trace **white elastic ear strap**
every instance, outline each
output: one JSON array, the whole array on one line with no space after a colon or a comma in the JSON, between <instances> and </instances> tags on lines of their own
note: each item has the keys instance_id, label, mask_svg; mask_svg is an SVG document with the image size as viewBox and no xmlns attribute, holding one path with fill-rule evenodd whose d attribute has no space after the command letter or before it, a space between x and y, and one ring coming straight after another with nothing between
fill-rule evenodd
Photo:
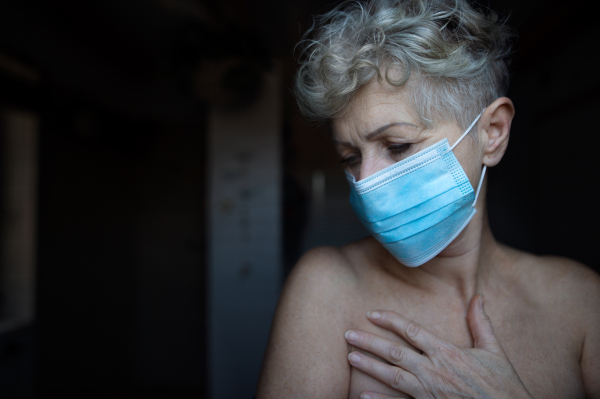
<instances>
[{"instance_id":1,"label":"white elastic ear strap","mask_svg":"<svg viewBox=\"0 0 600 399\"><path fill-rule=\"evenodd\" d=\"M450 149L451 152L462 140L471 130L473 128L480 118L485 110L485 107L482 111L473 122L466 130L463 134L454 144ZM474 207L477 201L483 181L487 167L484 165L476 193L474 202L473 202L472 206Z\"/></svg>"},{"instance_id":2,"label":"white elastic ear strap","mask_svg":"<svg viewBox=\"0 0 600 399\"><path fill-rule=\"evenodd\" d=\"M454 144L450 149L452 151L462 140L470 131L478 121L482 115L485 109L485 107L482 111L473 122L466 130L463 134Z\"/></svg>"},{"instance_id":3,"label":"white elastic ear strap","mask_svg":"<svg viewBox=\"0 0 600 399\"><path fill-rule=\"evenodd\" d=\"M482 173L478 186L473 204L472 206L474 207L477 201L483 181L487 167L487 166L484 165L483 168Z\"/></svg>"}]
</instances>

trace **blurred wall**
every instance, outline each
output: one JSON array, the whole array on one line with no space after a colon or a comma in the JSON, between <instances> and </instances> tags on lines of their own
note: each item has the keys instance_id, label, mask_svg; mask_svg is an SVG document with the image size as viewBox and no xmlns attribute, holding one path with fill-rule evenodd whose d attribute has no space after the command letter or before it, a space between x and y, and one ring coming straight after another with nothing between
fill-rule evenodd
<instances>
[{"instance_id":1,"label":"blurred wall","mask_svg":"<svg viewBox=\"0 0 600 399\"><path fill-rule=\"evenodd\" d=\"M262 91L254 104L240 111L212 109L209 118L208 146L209 150L208 219L208 287L209 309L208 315L209 331L209 398L230 398L251 397L256 388L263 355L268 340L271 323L282 280L281 199L281 70L275 66L273 70L264 76Z\"/></svg>"},{"instance_id":2,"label":"blurred wall","mask_svg":"<svg viewBox=\"0 0 600 399\"><path fill-rule=\"evenodd\" d=\"M0 53L19 65L18 69L3 68L3 103L33 113L40 120L37 276L37 317L34 324L2 336L0 347L0 387L0 395L10 397L45 397L57 394L68 397L202 397L206 388L204 228L206 104L194 93L191 64L185 57L191 50L180 50L179 27L187 24L165 12L159 5L141 2L53 3L23 1L0 4ZM40 79L23 79L19 71L33 70ZM26 390L13 382L25 380Z\"/></svg>"},{"instance_id":3,"label":"blurred wall","mask_svg":"<svg viewBox=\"0 0 600 399\"><path fill-rule=\"evenodd\" d=\"M70 114L76 104L56 102L60 104L43 118L41 176L38 323L38 371L37 380L39 392L61 392L68 395L101 395L134 389L165 390L180 396L179 391L200 392L204 370L202 341L204 336L203 313L203 181L202 150L201 121L176 124L160 124L118 116L90 104L84 112L90 124L81 131L79 116Z\"/></svg>"}]
</instances>

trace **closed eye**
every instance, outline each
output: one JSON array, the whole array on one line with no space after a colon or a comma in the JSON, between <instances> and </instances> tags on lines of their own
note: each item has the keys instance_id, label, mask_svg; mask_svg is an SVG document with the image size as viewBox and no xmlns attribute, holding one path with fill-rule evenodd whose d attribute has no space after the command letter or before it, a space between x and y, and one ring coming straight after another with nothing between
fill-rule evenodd
<instances>
[{"instance_id":1,"label":"closed eye","mask_svg":"<svg viewBox=\"0 0 600 399\"><path fill-rule=\"evenodd\" d=\"M358 156L348 156L340 161L340 163L345 164L351 166L355 165L360 162L360 157Z\"/></svg>"},{"instance_id":2,"label":"closed eye","mask_svg":"<svg viewBox=\"0 0 600 399\"><path fill-rule=\"evenodd\" d=\"M410 149L411 145L410 143L405 143L401 144L394 144L389 146L388 149L392 154L397 156L400 155Z\"/></svg>"}]
</instances>

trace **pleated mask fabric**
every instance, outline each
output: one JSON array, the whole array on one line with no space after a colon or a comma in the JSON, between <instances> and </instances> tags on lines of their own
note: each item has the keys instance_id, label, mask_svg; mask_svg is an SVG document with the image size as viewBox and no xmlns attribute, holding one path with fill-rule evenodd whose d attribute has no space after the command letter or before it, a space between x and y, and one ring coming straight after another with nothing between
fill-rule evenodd
<instances>
[{"instance_id":1,"label":"pleated mask fabric","mask_svg":"<svg viewBox=\"0 0 600 399\"><path fill-rule=\"evenodd\" d=\"M434 257L450 244L467 225L476 212L475 205L487 167L484 166L476 194L466 174L452 151L468 133L480 118L480 114L454 145L450 147L447 138L358 182L351 173L346 172L350 188L350 202L357 215L367 229L390 253L406 266L413 267L420 266Z\"/></svg>"}]
</instances>

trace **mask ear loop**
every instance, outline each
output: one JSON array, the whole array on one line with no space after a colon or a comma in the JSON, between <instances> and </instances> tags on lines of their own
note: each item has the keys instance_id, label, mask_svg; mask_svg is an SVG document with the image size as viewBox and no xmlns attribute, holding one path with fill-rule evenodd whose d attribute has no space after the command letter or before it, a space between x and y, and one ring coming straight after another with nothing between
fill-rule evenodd
<instances>
[{"instance_id":1,"label":"mask ear loop","mask_svg":"<svg viewBox=\"0 0 600 399\"><path fill-rule=\"evenodd\" d=\"M462 140L471 130L473 128L480 118L485 110L485 107L482 111L473 122L466 130L463 134L454 144L450 149L451 152ZM483 181L486 172L487 166L484 165L476 193L474 201L472 205L472 207L474 207L477 201Z\"/></svg>"},{"instance_id":2,"label":"mask ear loop","mask_svg":"<svg viewBox=\"0 0 600 399\"><path fill-rule=\"evenodd\" d=\"M484 164L482 174L479 182L475 197L472 207L474 207L477 201L480 191L483 181L486 171L487 167Z\"/></svg>"},{"instance_id":3,"label":"mask ear loop","mask_svg":"<svg viewBox=\"0 0 600 399\"><path fill-rule=\"evenodd\" d=\"M482 111L473 122L466 130L463 134L454 144L450 149L451 152L463 139L471 130L473 128L480 118L485 110L485 107Z\"/></svg>"}]
</instances>

